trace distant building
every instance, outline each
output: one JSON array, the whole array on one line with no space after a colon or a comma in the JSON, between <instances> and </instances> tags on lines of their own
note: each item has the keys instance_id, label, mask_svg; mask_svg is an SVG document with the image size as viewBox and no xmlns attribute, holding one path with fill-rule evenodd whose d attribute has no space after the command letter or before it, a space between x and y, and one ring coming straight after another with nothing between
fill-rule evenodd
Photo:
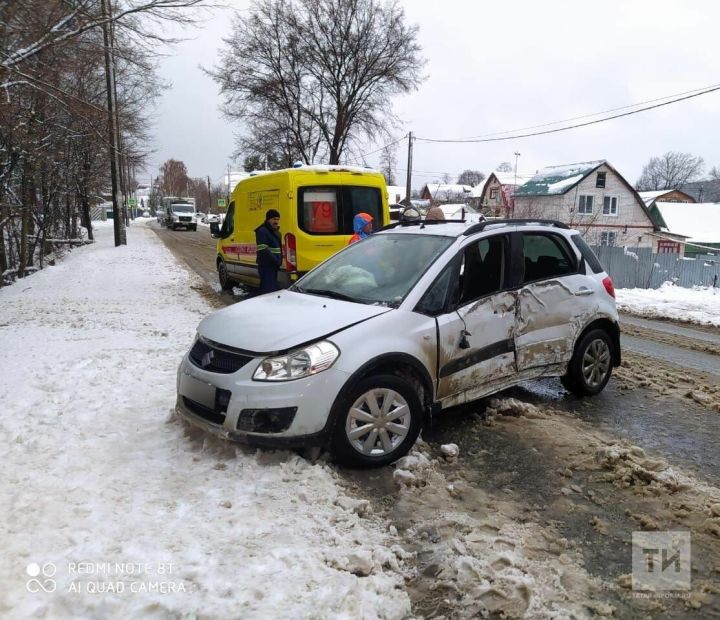
<instances>
[{"instance_id":1,"label":"distant building","mask_svg":"<svg viewBox=\"0 0 720 620\"><path fill-rule=\"evenodd\" d=\"M403 186L387 185L388 197L388 204L397 204L401 203L404 199L406 195L406 187Z\"/></svg>"},{"instance_id":2,"label":"distant building","mask_svg":"<svg viewBox=\"0 0 720 620\"><path fill-rule=\"evenodd\" d=\"M451 184L428 183L423 186L421 193L421 199L430 200L436 204L459 203L465 203L470 197L473 189L471 185Z\"/></svg>"},{"instance_id":3,"label":"distant building","mask_svg":"<svg viewBox=\"0 0 720 620\"><path fill-rule=\"evenodd\" d=\"M714 249L720 254L720 203L703 203L683 204L675 202L656 202L651 208L651 213L661 229L658 243L662 242L665 248L672 246L677 253L681 253L684 246L684 255L690 257L700 254L713 253Z\"/></svg>"},{"instance_id":4,"label":"distant building","mask_svg":"<svg viewBox=\"0 0 720 620\"><path fill-rule=\"evenodd\" d=\"M485 180L473 188L469 203L478 211L489 217L512 217L514 192L518 187L531 179L533 175L525 175L494 171Z\"/></svg>"},{"instance_id":5,"label":"distant building","mask_svg":"<svg viewBox=\"0 0 720 620\"><path fill-rule=\"evenodd\" d=\"M639 247L649 247L655 249L657 240L653 233L659 229L652 218L644 202L637 192L617 170L604 160L598 160L567 165L546 167L514 191L514 218L539 218L559 220L582 232L588 242L593 245Z\"/></svg>"},{"instance_id":6,"label":"distant building","mask_svg":"<svg viewBox=\"0 0 720 620\"><path fill-rule=\"evenodd\" d=\"M697 202L694 197L686 193L676 189L670 189L666 190L646 191L638 192L649 210L657 202L669 202L692 203Z\"/></svg>"}]
</instances>

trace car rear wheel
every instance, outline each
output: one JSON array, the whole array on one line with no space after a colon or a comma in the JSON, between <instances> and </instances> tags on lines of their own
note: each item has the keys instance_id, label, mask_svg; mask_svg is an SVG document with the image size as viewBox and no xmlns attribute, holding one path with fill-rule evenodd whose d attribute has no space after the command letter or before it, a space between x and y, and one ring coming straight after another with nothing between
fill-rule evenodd
<instances>
[{"instance_id":1,"label":"car rear wheel","mask_svg":"<svg viewBox=\"0 0 720 620\"><path fill-rule=\"evenodd\" d=\"M571 392L579 396L595 395L601 392L608 382L612 373L612 342L607 332L601 329L593 329L583 336L576 346L573 356L569 364L567 373L562 379L563 385Z\"/></svg>"},{"instance_id":2,"label":"car rear wheel","mask_svg":"<svg viewBox=\"0 0 720 620\"><path fill-rule=\"evenodd\" d=\"M224 261L220 259L217 266L220 286L223 291L228 291L233 289L234 283L230 279L228 273L227 267Z\"/></svg>"},{"instance_id":3,"label":"car rear wheel","mask_svg":"<svg viewBox=\"0 0 720 620\"><path fill-rule=\"evenodd\" d=\"M333 413L335 420L331 451L335 460L342 465L363 468L384 466L405 455L415 442L422 426L422 407L417 393L411 384L404 379L393 375L378 375L363 379L337 401Z\"/></svg>"}]
</instances>

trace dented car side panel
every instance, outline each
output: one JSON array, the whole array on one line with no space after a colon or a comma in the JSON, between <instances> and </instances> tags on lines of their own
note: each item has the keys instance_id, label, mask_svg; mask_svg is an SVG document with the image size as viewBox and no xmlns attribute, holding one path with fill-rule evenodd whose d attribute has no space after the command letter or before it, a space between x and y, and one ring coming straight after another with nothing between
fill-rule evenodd
<instances>
[{"instance_id":1,"label":"dented car side panel","mask_svg":"<svg viewBox=\"0 0 720 620\"><path fill-rule=\"evenodd\" d=\"M439 343L438 352L439 367L438 400L456 396L453 402L458 403L457 395L497 381L516 374L514 334L516 297L516 292L503 292L473 301L453 312L438 316Z\"/></svg>"}]
</instances>

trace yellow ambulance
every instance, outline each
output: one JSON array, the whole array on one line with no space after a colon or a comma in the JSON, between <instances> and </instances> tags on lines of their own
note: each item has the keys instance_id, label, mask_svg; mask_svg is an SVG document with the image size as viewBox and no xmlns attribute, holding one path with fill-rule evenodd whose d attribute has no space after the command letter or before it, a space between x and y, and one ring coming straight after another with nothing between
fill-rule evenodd
<instances>
[{"instance_id":1,"label":"yellow ambulance","mask_svg":"<svg viewBox=\"0 0 720 620\"><path fill-rule=\"evenodd\" d=\"M221 226L216 223L211 224L211 234L218 239L216 263L221 287L227 291L236 283L260 286L256 262L255 229L263 223L268 209L276 209L280 214L280 228L283 262L278 277L278 286L285 288L302 275L347 245L353 233L353 219L356 214L364 212L372 216L374 231L390 223L385 177L379 172L360 167L320 165L308 165L268 172L257 172L239 182L233 190L225 219Z\"/></svg>"}]
</instances>

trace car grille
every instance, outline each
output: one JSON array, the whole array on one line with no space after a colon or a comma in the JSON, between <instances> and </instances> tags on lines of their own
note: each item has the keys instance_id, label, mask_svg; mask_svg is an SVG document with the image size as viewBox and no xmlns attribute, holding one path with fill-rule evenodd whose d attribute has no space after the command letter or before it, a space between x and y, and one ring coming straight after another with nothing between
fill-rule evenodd
<instances>
[{"instance_id":1,"label":"car grille","mask_svg":"<svg viewBox=\"0 0 720 620\"><path fill-rule=\"evenodd\" d=\"M189 216L180 216L179 219L182 222L189 222L193 219Z\"/></svg>"},{"instance_id":2,"label":"car grille","mask_svg":"<svg viewBox=\"0 0 720 620\"><path fill-rule=\"evenodd\" d=\"M217 412L203 405L185 397L183 397L183 402L186 408L198 416L214 424L221 426L224 424L226 416L224 413Z\"/></svg>"},{"instance_id":3,"label":"car grille","mask_svg":"<svg viewBox=\"0 0 720 620\"><path fill-rule=\"evenodd\" d=\"M192 364L206 371L224 374L234 373L254 358L250 356L234 353L221 349L213 347L203 341L198 339L192 348L189 354L189 358Z\"/></svg>"}]
</instances>

